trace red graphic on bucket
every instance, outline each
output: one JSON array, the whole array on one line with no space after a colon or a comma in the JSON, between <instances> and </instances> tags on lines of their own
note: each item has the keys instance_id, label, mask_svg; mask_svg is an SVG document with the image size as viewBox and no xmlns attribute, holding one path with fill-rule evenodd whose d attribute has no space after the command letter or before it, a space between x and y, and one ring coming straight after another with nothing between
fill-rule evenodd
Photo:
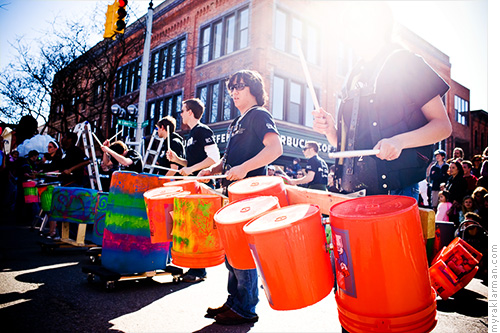
<instances>
[{"instance_id":1,"label":"red graphic on bucket","mask_svg":"<svg viewBox=\"0 0 500 333\"><path fill-rule=\"evenodd\" d=\"M337 283L340 289L346 294L356 298L356 288L350 248L349 235L348 231L335 228L332 228L334 235L333 239L335 251L334 252Z\"/></svg>"}]
</instances>

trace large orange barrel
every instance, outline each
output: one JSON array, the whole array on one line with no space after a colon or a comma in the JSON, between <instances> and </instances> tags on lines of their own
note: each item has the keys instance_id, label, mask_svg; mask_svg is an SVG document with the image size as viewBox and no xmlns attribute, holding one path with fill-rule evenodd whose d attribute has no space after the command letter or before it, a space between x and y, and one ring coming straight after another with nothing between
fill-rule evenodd
<instances>
[{"instance_id":1,"label":"large orange barrel","mask_svg":"<svg viewBox=\"0 0 500 333\"><path fill-rule=\"evenodd\" d=\"M235 182L228 186L228 191L229 203L241 199L256 196L277 196L281 208L289 204L286 192L286 188L282 178L275 176L257 176L248 178Z\"/></svg>"},{"instance_id":2,"label":"large orange barrel","mask_svg":"<svg viewBox=\"0 0 500 333\"><path fill-rule=\"evenodd\" d=\"M222 207L222 201L220 196L208 194L194 194L186 196L174 198L173 223L173 243L171 251L173 264L178 266L190 268L203 268L215 266L224 262L225 255L214 220L214 215Z\"/></svg>"},{"instance_id":3,"label":"large orange barrel","mask_svg":"<svg viewBox=\"0 0 500 333\"><path fill-rule=\"evenodd\" d=\"M289 206L271 211L245 225L243 229L247 237L249 246L263 283L267 298L272 308L276 310L288 310L299 309L314 304L328 295L332 290L334 283L332 267L326 244L326 238L318 205L299 204Z\"/></svg>"},{"instance_id":4,"label":"large orange barrel","mask_svg":"<svg viewBox=\"0 0 500 333\"><path fill-rule=\"evenodd\" d=\"M145 204L150 227L151 243L160 243L172 241L171 233L173 224L171 213L173 210L173 201L175 196L185 195L190 194L190 192L184 191L182 187L178 186L169 186L167 187L161 187L149 190L144 193Z\"/></svg>"},{"instance_id":5,"label":"large orange barrel","mask_svg":"<svg viewBox=\"0 0 500 333\"><path fill-rule=\"evenodd\" d=\"M429 332L436 326L436 294L431 287L428 270L424 239L416 200L409 197L385 195L383 196L370 196L346 201L333 205L330 210L330 222L332 227L337 281L339 288L336 294L336 299L341 325L349 332Z\"/></svg>"},{"instance_id":6,"label":"large orange barrel","mask_svg":"<svg viewBox=\"0 0 500 333\"><path fill-rule=\"evenodd\" d=\"M219 210L214 217L228 261L231 266L241 270L254 269L256 267L248 246L246 236L243 230L243 226L251 220L258 217L263 214L272 210L279 208L279 203L277 198L273 196L260 196L250 198L242 199L235 201Z\"/></svg>"},{"instance_id":7,"label":"large orange barrel","mask_svg":"<svg viewBox=\"0 0 500 333\"><path fill-rule=\"evenodd\" d=\"M194 180L174 180L176 181L172 181L164 183L163 186L169 187L173 186L178 187L182 187L184 191L188 191L192 194L196 194L200 193L200 184L198 181Z\"/></svg>"}]
</instances>

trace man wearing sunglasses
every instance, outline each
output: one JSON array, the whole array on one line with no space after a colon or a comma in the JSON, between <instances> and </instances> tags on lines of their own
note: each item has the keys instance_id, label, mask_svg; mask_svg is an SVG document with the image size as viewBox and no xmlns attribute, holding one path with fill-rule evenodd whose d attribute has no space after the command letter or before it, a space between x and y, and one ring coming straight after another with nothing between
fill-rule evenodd
<instances>
[{"instance_id":1,"label":"man wearing sunglasses","mask_svg":"<svg viewBox=\"0 0 500 333\"><path fill-rule=\"evenodd\" d=\"M176 163L183 166L179 171L180 174L185 176L198 173L196 172L212 165L220 160L219 150L216 144L213 131L206 125L200 121L204 111L204 105L202 101L197 99L189 99L182 102L182 111L181 116L183 124L187 125L191 129L186 144L186 158L179 157L172 149L168 150L166 154L167 158L170 162ZM194 269L190 268L182 278L183 282L193 283L203 281L206 277L206 268L200 268Z\"/></svg>"},{"instance_id":2,"label":"man wearing sunglasses","mask_svg":"<svg viewBox=\"0 0 500 333\"><path fill-rule=\"evenodd\" d=\"M290 179L290 184L296 185L307 184L307 187L311 189L326 190L328 181L328 167L325 161L318 155L319 147L317 143L313 141L307 141L303 150L304 156L308 159L305 170L305 174L303 174L301 178L298 174L298 179Z\"/></svg>"},{"instance_id":3,"label":"man wearing sunglasses","mask_svg":"<svg viewBox=\"0 0 500 333\"><path fill-rule=\"evenodd\" d=\"M280 156L283 150L278 132L272 116L263 106L266 102L267 96L264 90L264 84L261 75L255 71L243 70L232 75L228 81L227 87L235 105L242 114L233 121L228 130L228 143L224 157L220 162L204 170L200 171L199 175L203 176L223 173L227 176L223 181L223 186L226 192L229 184L234 181L249 177L266 175L266 165L270 164ZM205 317L214 318L216 323L224 325L234 325L257 322L258 317L255 311L258 300L258 278L256 269L240 270L233 267L226 261L226 266L229 270L228 287L229 294L225 304L218 308L208 308Z\"/></svg>"}]
</instances>

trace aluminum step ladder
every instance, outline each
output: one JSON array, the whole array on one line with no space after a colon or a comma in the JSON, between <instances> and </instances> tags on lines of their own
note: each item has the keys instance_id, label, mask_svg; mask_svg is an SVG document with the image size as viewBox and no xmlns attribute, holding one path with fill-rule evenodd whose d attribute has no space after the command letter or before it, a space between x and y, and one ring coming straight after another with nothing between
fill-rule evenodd
<instances>
[{"instance_id":1,"label":"aluminum step ladder","mask_svg":"<svg viewBox=\"0 0 500 333\"><path fill-rule=\"evenodd\" d=\"M86 156L91 160L91 163L87 165L87 169L90 181L91 189L97 189L102 192L101 180L100 182L99 164L96 157L95 151L94 140L90 124L87 120L83 123L80 123L75 126L74 131L78 134L77 146L81 138L83 143Z\"/></svg>"},{"instance_id":2,"label":"aluminum step ladder","mask_svg":"<svg viewBox=\"0 0 500 333\"><path fill-rule=\"evenodd\" d=\"M160 153L165 139L158 136L158 131L155 129L149 141L149 143L145 153L143 157L144 165L143 171L146 173L153 173L153 171L156 167L156 163L158 159Z\"/></svg>"}]
</instances>

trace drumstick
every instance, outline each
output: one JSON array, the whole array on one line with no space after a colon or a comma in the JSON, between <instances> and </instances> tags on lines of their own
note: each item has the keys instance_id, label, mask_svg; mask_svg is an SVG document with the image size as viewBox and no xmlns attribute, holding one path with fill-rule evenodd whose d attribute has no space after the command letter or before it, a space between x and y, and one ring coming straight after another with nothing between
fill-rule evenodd
<instances>
[{"instance_id":1,"label":"drumstick","mask_svg":"<svg viewBox=\"0 0 500 333\"><path fill-rule=\"evenodd\" d=\"M155 165L151 167L155 168L162 169L164 170L171 171L179 172L178 171L180 170L165 167L157 165Z\"/></svg>"},{"instance_id":2,"label":"drumstick","mask_svg":"<svg viewBox=\"0 0 500 333\"><path fill-rule=\"evenodd\" d=\"M167 151L171 150L170 149L170 145L169 143L170 139L169 126L167 126L167 139L166 137L167 141Z\"/></svg>"},{"instance_id":3,"label":"drumstick","mask_svg":"<svg viewBox=\"0 0 500 333\"><path fill-rule=\"evenodd\" d=\"M226 175L213 175L209 176L164 176L159 178L164 179L176 179L195 180L204 180L219 179L226 178Z\"/></svg>"},{"instance_id":4,"label":"drumstick","mask_svg":"<svg viewBox=\"0 0 500 333\"><path fill-rule=\"evenodd\" d=\"M92 134L99 144L100 146L104 146L102 144L97 137L93 131Z\"/></svg>"},{"instance_id":5,"label":"drumstick","mask_svg":"<svg viewBox=\"0 0 500 333\"><path fill-rule=\"evenodd\" d=\"M114 135L114 136L107 140L111 142L113 139L123 132L123 128L122 130Z\"/></svg>"},{"instance_id":6,"label":"drumstick","mask_svg":"<svg viewBox=\"0 0 500 333\"><path fill-rule=\"evenodd\" d=\"M303 54L300 41L297 39L295 39L299 53L299 57L301 61L302 66L306 80L311 96L313 100L313 103L317 111L318 109L319 111L320 107L315 90L313 86L309 71L307 65L306 61Z\"/></svg>"},{"instance_id":7,"label":"drumstick","mask_svg":"<svg viewBox=\"0 0 500 333\"><path fill-rule=\"evenodd\" d=\"M380 153L380 149L374 149L372 150L361 150L347 151L343 151L331 153L328 154L329 158L346 158L362 156L376 155L376 154Z\"/></svg>"}]
</instances>

